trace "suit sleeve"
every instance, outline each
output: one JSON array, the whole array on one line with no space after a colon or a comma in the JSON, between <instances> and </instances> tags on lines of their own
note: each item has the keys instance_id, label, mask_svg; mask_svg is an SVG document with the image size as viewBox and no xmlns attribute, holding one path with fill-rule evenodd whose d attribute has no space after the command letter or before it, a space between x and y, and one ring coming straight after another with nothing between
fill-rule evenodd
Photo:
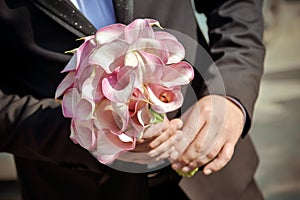
<instances>
[{"instance_id":1,"label":"suit sleeve","mask_svg":"<svg viewBox=\"0 0 300 200\"><path fill-rule=\"evenodd\" d=\"M76 162L76 159L85 157L89 157L87 152L71 141L69 137L70 131L70 124L69 119L63 117L60 104L51 98L39 100L31 96L26 96L22 97L12 94L5 94L0 89L0 124L0 151L11 153L16 156L34 160L38 160L47 161L55 163L68 162Z\"/></svg>"},{"instance_id":2,"label":"suit sleeve","mask_svg":"<svg viewBox=\"0 0 300 200\"><path fill-rule=\"evenodd\" d=\"M243 133L243 137L249 131L253 113L254 105L258 95L261 78L263 71L263 65L265 53L265 48L262 40L263 30L262 4L261 0L228 0L226 1L195 1L195 5L197 12L206 14L207 20L209 41L209 52L219 71L223 80L227 96L234 98L242 104L246 111L247 118Z\"/></svg>"},{"instance_id":3,"label":"suit sleeve","mask_svg":"<svg viewBox=\"0 0 300 200\"><path fill-rule=\"evenodd\" d=\"M64 50L71 49L79 43L74 42L77 36L62 27L52 19L42 13L28 1L22 1L23 3L12 1L0 1L0 17L2 45L3 51L1 56L0 91L0 152L8 152L15 156L32 160L48 161L54 163L76 162L77 163L91 163L98 164L93 156L83 148L76 144L69 138L70 134L70 119L63 117L60 104L54 98L55 89L60 81L65 75L60 73L61 67L65 65L71 56L63 54Z\"/></svg>"}]
</instances>

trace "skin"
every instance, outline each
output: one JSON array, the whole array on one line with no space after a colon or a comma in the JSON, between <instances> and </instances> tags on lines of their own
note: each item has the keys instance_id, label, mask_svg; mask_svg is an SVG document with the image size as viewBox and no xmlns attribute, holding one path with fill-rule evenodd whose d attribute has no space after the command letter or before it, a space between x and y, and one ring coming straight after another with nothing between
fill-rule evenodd
<instances>
[{"instance_id":1,"label":"skin","mask_svg":"<svg viewBox=\"0 0 300 200\"><path fill-rule=\"evenodd\" d=\"M181 140L182 138L182 131L180 130L183 126L183 123L181 119L177 118L171 120L166 123L162 130L153 136L148 138L143 138L137 141L136 148L132 151L135 152L148 152L155 149L154 154L150 157L157 157L157 160L159 160L159 156L160 155L164 154L177 143L177 141ZM161 158L167 158L165 157L160 157Z\"/></svg>"},{"instance_id":2,"label":"skin","mask_svg":"<svg viewBox=\"0 0 300 200\"><path fill-rule=\"evenodd\" d=\"M168 158L172 160L178 158L178 153L175 148L175 144L180 140L181 140L183 135L180 129L183 127L183 123L181 119L173 119L166 122L165 125L160 132L157 133L150 137L144 138L137 141L135 149L128 152L129 153L125 152L118 157L118 159L123 161L144 164L152 163L160 160ZM137 154L130 154L132 153L139 153Z\"/></svg>"},{"instance_id":3,"label":"skin","mask_svg":"<svg viewBox=\"0 0 300 200\"><path fill-rule=\"evenodd\" d=\"M182 115L182 120L171 120L169 124L165 127L164 133L155 138L151 138L151 140L147 146L151 149L148 154L152 157L156 156L157 159L168 157L172 162L172 168L175 170L180 170L186 173L192 171L196 168L205 165L203 173L207 175L220 170L230 161L234 153L234 148L241 135L244 124L244 115L241 109L236 103L225 97L214 95L210 95L202 98L189 110ZM177 142L174 142L174 138L178 135Z\"/></svg>"}]
</instances>

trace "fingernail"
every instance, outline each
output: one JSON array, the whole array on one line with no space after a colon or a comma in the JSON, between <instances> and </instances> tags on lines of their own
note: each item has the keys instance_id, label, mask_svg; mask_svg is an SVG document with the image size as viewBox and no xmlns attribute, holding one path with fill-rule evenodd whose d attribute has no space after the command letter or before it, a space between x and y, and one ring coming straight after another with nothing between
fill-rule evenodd
<instances>
[{"instance_id":1,"label":"fingernail","mask_svg":"<svg viewBox=\"0 0 300 200\"><path fill-rule=\"evenodd\" d=\"M190 168L186 166L182 168L182 170L185 174L186 173L190 171Z\"/></svg>"},{"instance_id":2,"label":"fingernail","mask_svg":"<svg viewBox=\"0 0 300 200\"><path fill-rule=\"evenodd\" d=\"M154 151L150 151L149 153L148 151L148 156L153 157L157 156L157 153Z\"/></svg>"},{"instance_id":3,"label":"fingernail","mask_svg":"<svg viewBox=\"0 0 300 200\"><path fill-rule=\"evenodd\" d=\"M213 172L212 171L211 169L208 169L204 170L204 172L205 175L209 175Z\"/></svg>"},{"instance_id":4,"label":"fingernail","mask_svg":"<svg viewBox=\"0 0 300 200\"><path fill-rule=\"evenodd\" d=\"M173 151L172 153L171 151L170 158L172 160L176 160L178 158L179 154L177 151Z\"/></svg>"},{"instance_id":5,"label":"fingernail","mask_svg":"<svg viewBox=\"0 0 300 200\"><path fill-rule=\"evenodd\" d=\"M182 166L178 163L173 163L172 166L173 169L177 170Z\"/></svg>"},{"instance_id":6,"label":"fingernail","mask_svg":"<svg viewBox=\"0 0 300 200\"><path fill-rule=\"evenodd\" d=\"M156 157L155 160L157 162L165 158L161 157Z\"/></svg>"},{"instance_id":7,"label":"fingernail","mask_svg":"<svg viewBox=\"0 0 300 200\"><path fill-rule=\"evenodd\" d=\"M158 146L158 142L154 141L152 141L148 146L152 149L153 149Z\"/></svg>"}]
</instances>

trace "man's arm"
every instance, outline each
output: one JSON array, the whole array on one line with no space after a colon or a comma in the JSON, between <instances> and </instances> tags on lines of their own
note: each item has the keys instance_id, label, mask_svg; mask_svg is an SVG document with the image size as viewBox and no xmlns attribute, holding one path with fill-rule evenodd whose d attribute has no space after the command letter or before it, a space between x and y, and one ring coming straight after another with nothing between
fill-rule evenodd
<instances>
[{"instance_id":1,"label":"man's arm","mask_svg":"<svg viewBox=\"0 0 300 200\"><path fill-rule=\"evenodd\" d=\"M203 12L207 17L209 40L209 52L214 61L225 88L225 94L211 93L207 92L188 112L183 114L184 121L183 132L184 137L183 141L179 142L176 148L180 153L179 159L175 160L172 167L177 170L179 169L184 172L192 172L196 167L204 166L204 173L207 174L220 170L230 161L234 153L235 146L240 137L245 135L249 131L254 105L258 94L261 77L263 70L263 64L265 52L264 44L262 44L263 24L261 9L262 2L259 0L249 0L245 1L233 0L226 1L197 1L195 6L198 12ZM240 106L245 109L246 117L246 122L244 125L244 113ZM209 88L211 83L209 79L205 81Z\"/></svg>"},{"instance_id":2,"label":"man's arm","mask_svg":"<svg viewBox=\"0 0 300 200\"><path fill-rule=\"evenodd\" d=\"M243 136L247 133L250 128L254 105L258 95L261 77L263 72L263 65L265 53L265 48L262 41L264 27L264 23L262 13L262 0L248 0L244 1L234 0L224 0L222 1L195 1L195 6L197 11L205 14L207 18L210 52L209 52L215 63L220 73L223 80L227 96L233 98L241 104L245 109L247 118L243 132Z\"/></svg>"},{"instance_id":3,"label":"man's arm","mask_svg":"<svg viewBox=\"0 0 300 200\"><path fill-rule=\"evenodd\" d=\"M77 145L72 142L69 137L70 133L70 120L64 117L63 117L60 105L58 102L53 99L47 99L39 100L31 96L27 96L21 97L17 95L3 93L0 89L0 139L0 151L11 153L16 156L34 160L48 161L59 164L63 162L82 162L78 160L79 158L85 160L91 159L94 160L91 155Z\"/></svg>"}]
</instances>

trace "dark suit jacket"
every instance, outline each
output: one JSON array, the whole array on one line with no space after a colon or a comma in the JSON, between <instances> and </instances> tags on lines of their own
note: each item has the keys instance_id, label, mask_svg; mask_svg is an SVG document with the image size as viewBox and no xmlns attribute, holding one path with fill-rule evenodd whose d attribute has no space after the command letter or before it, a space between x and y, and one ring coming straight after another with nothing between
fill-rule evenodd
<instances>
[{"instance_id":1,"label":"dark suit jacket","mask_svg":"<svg viewBox=\"0 0 300 200\"><path fill-rule=\"evenodd\" d=\"M69 131L70 121L62 116L60 105L54 99L54 94L58 85L65 75L60 73L71 56L64 51L77 48L80 44L77 38L95 33L95 29L68 0L0 0L0 22L1 28L0 35L2 48L0 82L0 151L9 152L15 155L19 178L24 195L24 199L95 199L100 196L115 199L147 199L147 174L130 174L114 170L101 164L85 150L69 140ZM209 33L209 43L206 42L197 25L191 2L187 0L114 0L117 22L128 23L137 18L149 17L159 20L162 26L171 30L175 30L185 35L179 37L187 49L187 57L191 60L196 69L196 77L192 84L196 99L211 92L209 88L217 88L211 93L218 93L236 98L244 107L247 113L247 119L242 139L238 143L234 157L226 167L219 172L207 177L199 173L190 179L181 179L175 175L175 180L180 182L180 186L191 199L239 199L251 182L258 163L257 156L247 133L250 127L254 105L258 93L260 80L263 70L264 47L261 41L263 30L263 25L260 0L222 0L196 1L195 7L198 12L206 14ZM210 74L208 67L212 64L208 57L213 59L224 86L220 91L214 74ZM189 55L190 49L196 50L203 48L207 51L200 51L195 55ZM194 45L199 43L202 47Z\"/></svg>"}]
</instances>

